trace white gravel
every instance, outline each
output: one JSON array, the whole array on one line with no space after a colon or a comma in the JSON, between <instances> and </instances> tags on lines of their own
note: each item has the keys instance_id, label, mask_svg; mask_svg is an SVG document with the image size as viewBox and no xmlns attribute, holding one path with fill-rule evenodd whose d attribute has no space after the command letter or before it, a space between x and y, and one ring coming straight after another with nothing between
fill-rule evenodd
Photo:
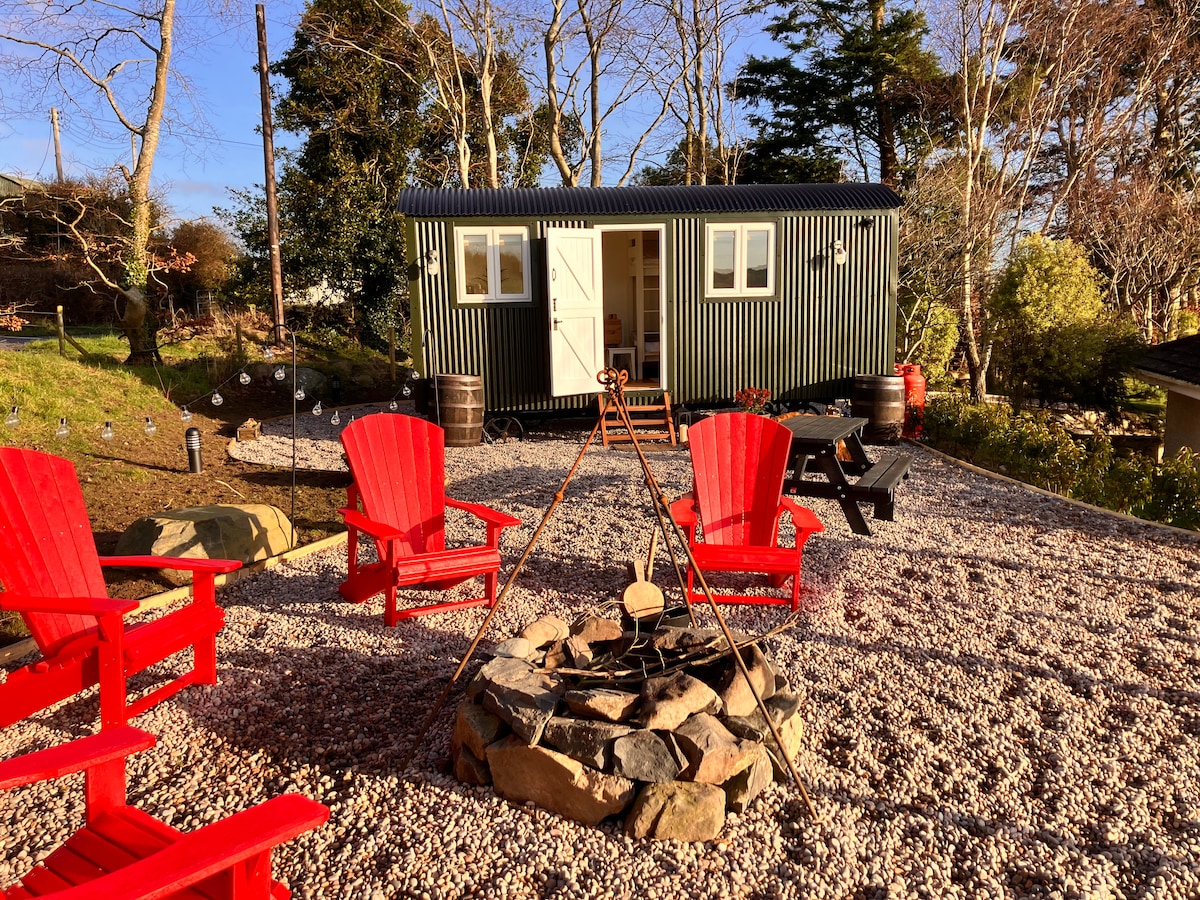
<instances>
[{"instance_id":1,"label":"white gravel","mask_svg":"<svg viewBox=\"0 0 1200 900\"><path fill-rule=\"evenodd\" d=\"M344 549L326 551L260 574L221 592L229 622L219 639L220 685L190 689L135 721L161 737L157 747L130 760L131 794L140 807L188 829L284 791L301 791L332 806L330 824L279 849L275 872L302 897L773 898L1196 898L1200 886L1200 538L1096 511L980 475L918 449L910 480L897 491L897 522L872 522L873 537L854 536L834 503L812 501L827 528L805 551L805 610L797 628L772 642L782 667L809 699L803 710L810 736L797 762L821 817L810 822L792 785L775 785L744 815L730 817L719 842L697 845L630 841L614 825L591 829L459 784L446 771L451 710L443 712L407 773L397 767L485 614L478 608L383 628L379 599L360 607L338 601L336 590L345 568ZM652 520L645 488L630 450L591 450L487 637L498 641L541 613L570 615L620 594L626 558L644 551ZM449 492L520 515L525 525L507 532L502 546L510 572L583 443L581 435L448 450ZM77 776L60 789L29 786L0 796L0 884L10 884L78 822L81 789ZM3 731L0 754L6 757L92 732L96 707L91 693ZM656 476L672 496L689 487L686 452L658 449L650 453ZM762 631L786 616L783 608L723 608L733 628ZM655 580L669 589L670 561L661 554Z\"/></svg>"}]
</instances>

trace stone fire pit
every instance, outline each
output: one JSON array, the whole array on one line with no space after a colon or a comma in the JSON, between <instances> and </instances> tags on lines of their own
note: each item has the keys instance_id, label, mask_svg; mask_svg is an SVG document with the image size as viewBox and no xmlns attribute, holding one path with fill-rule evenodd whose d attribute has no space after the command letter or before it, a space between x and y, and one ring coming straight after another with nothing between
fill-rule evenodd
<instances>
[{"instance_id":1,"label":"stone fire pit","mask_svg":"<svg viewBox=\"0 0 1200 900\"><path fill-rule=\"evenodd\" d=\"M455 775L466 784L491 785L501 797L517 802L529 802L591 826L608 817L625 815L625 831L629 836L696 841L714 840L723 828L726 811L742 812L773 778L787 779L788 772L752 694L718 630L663 626L652 629L599 616L585 616L571 626L554 616L536 620L515 637L502 642L467 687L467 699L459 706L451 746ZM742 657L782 736L786 754L795 757L802 735L798 697L752 637L735 635Z\"/></svg>"}]
</instances>

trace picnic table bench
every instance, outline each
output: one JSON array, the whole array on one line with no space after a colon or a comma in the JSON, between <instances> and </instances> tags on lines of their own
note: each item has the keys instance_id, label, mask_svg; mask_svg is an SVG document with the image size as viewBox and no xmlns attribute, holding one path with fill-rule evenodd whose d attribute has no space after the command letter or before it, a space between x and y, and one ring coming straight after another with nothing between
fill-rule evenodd
<instances>
[{"instance_id":1,"label":"picnic table bench","mask_svg":"<svg viewBox=\"0 0 1200 900\"><path fill-rule=\"evenodd\" d=\"M858 503L873 503L874 519L894 521L894 492L900 481L907 478L913 457L907 452L882 452L873 462L867 455L860 436L868 419L834 416L796 416L782 422L792 433L792 456L783 491L794 495L838 500L853 532L870 536L871 532ZM809 468L825 476L825 480L805 479L804 474ZM839 442L847 449L850 460L838 459Z\"/></svg>"}]
</instances>

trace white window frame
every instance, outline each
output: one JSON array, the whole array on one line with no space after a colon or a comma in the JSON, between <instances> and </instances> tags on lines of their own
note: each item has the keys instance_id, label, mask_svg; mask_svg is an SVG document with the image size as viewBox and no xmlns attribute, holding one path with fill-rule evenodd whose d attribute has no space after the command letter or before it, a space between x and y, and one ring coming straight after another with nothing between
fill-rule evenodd
<instances>
[{"instance_id":1,"label":"white window frame","mask_svg":"<svg viewBox=\"0 0 1200 900\"><path fill-rule=\"evenodd\" d=\"M776 271L776 222L718 222L706 224L706 255L705 296L712 298L751 297L766 297L775 295ZM747 287L745 263L748 233L764 231L768 234L767 263L767 285L763 287ZM714 287L714 237L719 232L731 232L735 233L734 254L734 286L729 288Z\"/></svg>"},{"instance_id":2,"label":"white window frame","mask_svg":"<svg viewBox=\"0 0 1200 900\"><path fill-rule=\"evenodd\" d=\"M508 226L483 226L455 227L454 232L454 245L456 269L456 292L459 303L492 303L531 302L531 261L529 231L527 226L512 225ZM485 294L468 294L466 289L465 238L483 235L487 241L487 265L489 292ZM500 239L501 235L517 235L521 238L522 261L522 289L520 293L501 293L500 288Z\"/></svg>"}]
</instances>

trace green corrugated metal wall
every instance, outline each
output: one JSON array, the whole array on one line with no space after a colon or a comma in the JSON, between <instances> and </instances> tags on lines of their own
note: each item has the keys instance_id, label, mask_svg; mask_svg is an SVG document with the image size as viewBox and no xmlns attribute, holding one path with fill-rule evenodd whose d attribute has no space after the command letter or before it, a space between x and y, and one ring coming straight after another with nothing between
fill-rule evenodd
<instances>
[{"instance_id":1,"label":"green corrugated metal wall","mask_svg":"<svg viewBox=\"0 0 1200 900\"><path fill-rule=\"evenodd\" d=\"M673 218L668 224L663 255L663 295L667 313L667 385L677 403L727 402L740 387L768 387L776 398L789 400L848 397L854 374L890 374L894 357L896 318L896 214L894 210ZM535 243L531 255L533 305L460 306L452 301L453 222L445 220L409 220L410 246L415 257L435 248L442 262L440 275L432 276L419 267L413 286L414 359L423 363L423 374L482 374L486 406L490 412L580 409L592 398L552 398L549 394L549 368L542 243ZM706 221L777 221L778 299L736 301L703 299ZM542 240L547 226L586 227L596 221L529 221L531 236ZM844 241L847 263L835 266L831 255L835 239ZM633 229L663 221L628 216L619 220Z\"/></svg>"}]
</instances>

